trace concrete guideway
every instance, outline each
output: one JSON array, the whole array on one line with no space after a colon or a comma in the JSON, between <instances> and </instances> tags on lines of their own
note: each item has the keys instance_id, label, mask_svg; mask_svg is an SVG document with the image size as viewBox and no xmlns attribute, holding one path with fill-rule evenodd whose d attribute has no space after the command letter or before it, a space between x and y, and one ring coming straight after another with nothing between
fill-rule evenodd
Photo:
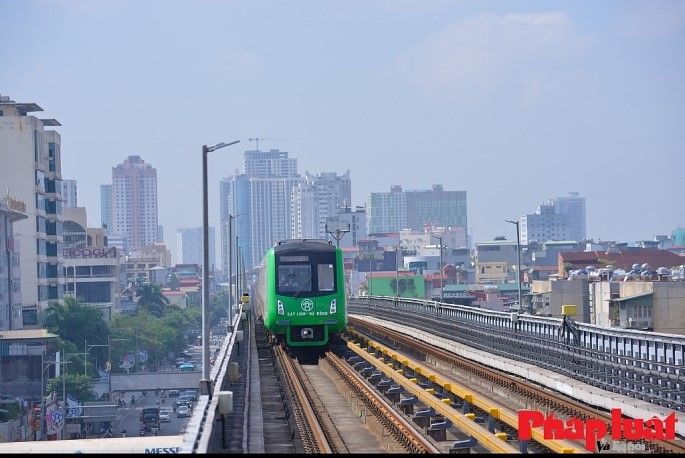
<instances>
[{"instance_id":1,"label":"concrete guideway","mask_svg":"<svg viewBox=\"0 0 685 458\"><path fill-rule=\"evenodd\" d=\"M433 371L420 364L408 357L377 343L373 343L374 348L380 351L385 355L390 356L415 372L425 376L434 384L438 386L490 414L494 418L499 419L518 430L518 417L517 413L505 407L484 398L478 396L474 396L471 390L433 373ZM586 453L584 449L571 442L563 440L551 440L545 439L541 428L534 428L532 431L534 439L557 453Z\"/></svg>"},{"instance_id":2,"label":"concrete guideway","mask_svg":"<svg viewBox=\"0 0 685 458\"><path fill-rule=\"evenodd\" d=\"M518 430L518 417L517 413L488 399L479 396L475 396L469 388L460 385L451 380L441 377L409 357L375 342L369 342L369 346L374 348L391 360L387 365L391 366L393 360L399 362L413 371L426 377L435 385L440 387L444 390L450 392L466 402L479 408L488 413L494 418L498 419ZM542 428L532 428L532 438L554 451L558 453L587 453L585 449L569 441L544 439ZM436 403L442 403L443 401L430 396L431 392L427 391L424 395L419 397L424 401L424 397L429 401L425 403L434 407ZM395 376L400 375L395 371Z\"/></svg>"},{"instance_id":3,"label":"concrete guideway","mask_svg":"<svg viewBox=\"0 0 685 458\"><path fill-rule=\"evenodd\" d=\"M384 364L377 364L380 360L362 348L357 344L349 343L347 347L376 367L402 387L409 392L415 395L424 403L432 407L437 412L449 419L461 430L471 435L483 446L489 450L496 453L520 453L517 449L495 434L489 431L465 416L459 415L457 411L443 401L438 399L434 396L415 383L415 381L407 378L390 365Z\"/></svg>"},{"instance_id":4,"label":"concrete guideway","mask_svg":"<svg viewBox=\"0 0 685 458\"><path fill-rule=\"evenodd\" d=\"M106 453L165 454L175 454L187 452L183 447L183 434L174 436L134 436L123 438L105 438L83 439L52 441L33 441L0 443L0 454L51 453L65 453L70 454L93 453L102 454Z\"/></svg>"}]
</instances>

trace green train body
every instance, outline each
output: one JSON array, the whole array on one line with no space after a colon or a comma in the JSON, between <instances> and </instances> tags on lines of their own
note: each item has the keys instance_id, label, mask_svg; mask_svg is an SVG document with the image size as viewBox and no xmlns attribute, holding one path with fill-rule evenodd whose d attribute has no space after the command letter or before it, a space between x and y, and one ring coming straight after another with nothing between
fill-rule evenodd
<instances>
[{"instance_id":1,"label":"green train body","mask_svg":"<svg viewBox=\"0 0 685 458\"><path fill-rule=\"evenodd\" d=\"M279 340L285 339L287 345L293 347L319 347L324 346L347 327L348 320L346 304L343 258L341 249L322 239L281 240L268 251L260 266L256 291L256 303L258 311L264 323L265 330Z\"/></svg>"}]
</instances>

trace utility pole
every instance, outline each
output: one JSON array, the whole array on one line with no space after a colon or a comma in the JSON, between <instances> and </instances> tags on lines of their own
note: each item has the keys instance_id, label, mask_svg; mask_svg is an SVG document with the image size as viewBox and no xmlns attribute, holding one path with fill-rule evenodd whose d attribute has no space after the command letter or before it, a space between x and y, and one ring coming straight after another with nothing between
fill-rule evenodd
<instances>
[{"instance_id":1,"label":"utility pole","mask_svg":"<svg viewBox=\"0 0 685 458\"><path fill-rule=\"evenodd\" d=\"M398 254L398 249L401 247L398 245L396 246L395 247L395 257L396 277L396 297L400 295L399 280L399 269L398 265L399 261Z\"/></svg>"},{"instance_id":2,"label":"utility pole","mask_svg":"<svg viewBox=\"0 0 685 458\"><path fill-rule=\"evenodd\" d=\"M345 233L350 232L350 225L351 224L347 223L347 229L340 229L339 227L332 231L328 229L328 223L326 223L325 228L326 232L328 233L334 237L336 241L336 246L339 247L339 243Z\"/></svg>"},{"instance_id":3,"label":"utility pole","mask_svg":"<svg viewBox=\"0 0 685 458\"><path fill-rule=\"evenodd\" d=\"M228 284L229 300L228 309L229 315L229 326L232 331L233 319L233 299L232 301L233 294L231 284L232 286L232 261L233 251L232 228L232 224L233 216L229 214L228 217L228 253L227 257L228 261Z\"/></svg>"},{"instance_id":4,"label":"utility pole","mask_svg":"<svg viewBox=\"0 0 685 458\"><path fill-rule=\"evenodd\" d=\"M223 142L209 147L206 145L202 145L202 172L203 194L202 206L203 210L203 259L202 300L202 358L203 364L202 377L199 385L201 394L211 396L213 389L212 382L210 378L209 334L210 330L209 320L210 306L209 301L210 297L209 292L209 237L208 230L209 226L208 217L208 174L207 157L209 153L240 142L238 140L227 143Z\"/></svg>"},{"instance_id":5,"label":"utility pole","mask_svg":"<svg viewBox=\"0 0 685 458\"><path fill-rule=\"evenodd\" d=\"M442 240L443 242L443 236L439 236L431 235L431 237L438 239L440 244L439 246L440 252L440 265L439 269L440 275L440 301L442 304L443 300L443 291L444 287L443 282L443 245Z\"/></svg>"},{"instance_id":6,"label":"utility pole","mask_svg":"<svg viewBox=\"0 0 685 458\"><path fill-rule=\"evenodd\" d=\"M521 259L520 238L520 234L519 221L506 220L504 221L516 225L517 241L517 257L518 259L517 272L518 296L518 309L521 310L522 308L522 296L521 277L520 279L521 271ZM532 314L532 309L528 311Z\"/></svg>"}]
</instances>

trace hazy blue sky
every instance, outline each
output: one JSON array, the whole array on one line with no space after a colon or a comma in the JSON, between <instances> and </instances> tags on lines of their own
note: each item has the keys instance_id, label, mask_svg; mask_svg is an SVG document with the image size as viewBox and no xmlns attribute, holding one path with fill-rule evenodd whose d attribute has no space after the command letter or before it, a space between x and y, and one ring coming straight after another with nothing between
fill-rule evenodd
<instances>
[{"instance_id":1,"label":"hazy blue sky","mask_svg":"<svg viewBox=\"0 0 685 458\"><path fill-rule=\"evenodd\" d=\"M35 115L61 121L63 178L78 180L80 206L87 206L90 226L100 226L99 186L111 182L111 169L130 155L139 155L158 170L159 216L167 243L175 256L176 228L202 225L201 145L240 140L239 144L209 154L210 225L218 227L218 181L243 169L243 152L257 147L251 137L286 139L260 141L260 149L278 148L298 159L299 172L352 172L354 205L364 205L369 192L387 192L393 184L420 191L440 183L448 190L467 190L469 228L477 243L501 235L516 239L515 228L503 220L534 212L543 201L577 192L587 200L587 237L634 243L685 225L685 1L473 1L439 0L194 1L0 0L3 33L0 42L0 93L18 102L35 102L45 110Z\"/></svg>"}]
</instances>

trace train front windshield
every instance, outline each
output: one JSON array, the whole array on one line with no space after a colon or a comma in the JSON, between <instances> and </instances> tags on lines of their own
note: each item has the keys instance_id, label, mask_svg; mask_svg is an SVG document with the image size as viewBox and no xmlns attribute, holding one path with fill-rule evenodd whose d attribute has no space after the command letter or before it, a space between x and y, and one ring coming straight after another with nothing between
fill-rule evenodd
<instances>
[{"instance_id":1,"label":"train front windshield","mask_svg":"<svg viewBox=\"0 0 685 458\"><path fill-rule=\"evenodd\" d=\"M335 253L320 253L305 255L284 255L276 256L278 285L277 286L277 293L282 295L313 296L330 294L335 291Z\"/></svg>"}]
</instances>

